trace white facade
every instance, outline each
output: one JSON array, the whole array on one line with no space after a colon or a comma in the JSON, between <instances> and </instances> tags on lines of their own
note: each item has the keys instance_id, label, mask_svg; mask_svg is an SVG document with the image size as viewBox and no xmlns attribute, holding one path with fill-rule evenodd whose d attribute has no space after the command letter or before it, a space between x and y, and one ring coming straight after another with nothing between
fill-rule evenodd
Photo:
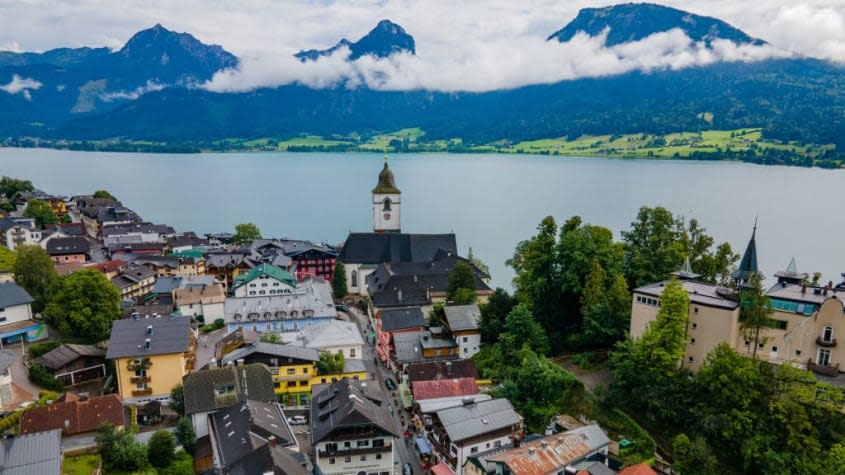
<instances>
[{"instance_id":1,"label":"white facade","mask_svg":"<svg viewBox=\"0 0 845 475\"><path fill-rule=\"evenodd\" d=\"M481 337L480 333L465 333L463 334L456 334L454 338L459 348L459 355L461 359L468 359L480 351L481 341Z\"/></svg>"},{"instance_id":2,"label":"white facade","mask_svg":"<svg viewBox=\"0 0 845 475\"><path fill-rule=\"evenodd\" d=\"M352 439L340 441L327 441L319 442L316 446L316 463L324 475L355 475L361 472L369 474L393 473L394 467L394 460L393 437L382 436L372 438ZM343 451L352 451L351 455L345 455ZM384 449L378 450L377 444L381 445Z\"/></svg>"},{"instance_id":3,"label":"white facade","mask_svg":"<svg viewBox=\"0 0 845 475\"><path fill-rule=\"evenodd\" d=\"M401 228L401 195L397 193L373 193L373 220L375 232L399 232Z\"/></svg>"},{"instance_id":4,"label":"white facade","mask_svg":"<svg viewBox=\"0 0 845 475\"><path fill-rule=\"evenodd\" d=\"M472 456L485 451L504 446L512 442L509 435L498 437L485 440L461 447L451 443L450 451L452 455L457 457L457 467L451 467L456 475L462 475L463 467L469 456ZM449 465L448 459L443 459L444 462Z\"/></svg>"},{"instance_id":5,"label":"white facade","mask_svg":"<svg viewBox=\"0 0 845 475\"><path fill-rule=\"evenodd\" d=\"M368 296L366 281L366 277L376 270L377 265L367 264L361 265L363 264L350 263L348 264L344 263L347 277L347 287L348 293L363 296Z\"/></svg>"},{"instance_id":6,"label":"white facade","mask_svg":"<svg viewBox=\"0 0 845 475\"><path fill-rule=\"evenodd\" d=\"M18 305L7 307L0 307L0 331L2 331L3 326L32 319L32 314L30 304L24 304L22 305Z\"/></svg>"},{"instance_id":7,"label":"white facade","mask_svg":"<svg viewBox=\"0 0 845 475\"><path fill-rule=\"evenodd\" d=\"M23 225L14 225L5 231L4 236L5 246L11 250L15 250L18 245L37 245L41 239L41 232Z\"/></svg>"},{"instance_id":8,"label":"white facade","mask_svg":"<svg viewBox=\"0 0 845 475\"><path fill-rule=\"evenodd\" d=\"M273 295L291 294L296 290L294 286L289 285L288 283L278 280L268 275L264 274L234 289L234 297L261 297Z\"/></svg>"},{"instance_id":9,"label":"white facade","mask_svg":"<svg viewBox=\"0 0 845 475\"><path fill-rule=\"evenodd\" d=\"M195 318L202 315L206 323L211 323L215 320L224 318L225 314L224 310L225 308L224 302L206 303L207 304L199 303L180 305L179 308L183 316L191 316Z\"/></svg>"}]
</instances>

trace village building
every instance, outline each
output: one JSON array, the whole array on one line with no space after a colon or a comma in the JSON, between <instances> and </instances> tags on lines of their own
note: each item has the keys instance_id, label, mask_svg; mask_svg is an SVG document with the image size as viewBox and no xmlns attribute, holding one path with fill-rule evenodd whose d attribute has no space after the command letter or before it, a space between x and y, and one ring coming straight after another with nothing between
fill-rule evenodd
<instances>
[{"instance_id":1,"label":"village building","mask_svg":"<svg viewBox=\"0 0 845 475\"><path fill-rule=\"evenodd\" d=\"M9 250L14 250L21 245L37 245L42 238L42 232L36 227L33 219L25 218L6 217L0 220L0 236L2 236L2 242Z\"/></svg>"},{"instance_id":2,"label":"village building","mask_svg":"<svg viewBox=\"0 0 845 475\"><path fill-rule=\"evenodd\" d=\"M330 284L322 279L311 277L291 288L289 293L282 292L288 290L278 286L278 294L227 298L224 305L224 320L230 332L242 327L258 333L273 332L277 333L298 331L310 325L321 324L336 318L337 314L332 296ZM270 285L272 279L265 279L264 283Z\"/></svg>"},{"instance_id":3,"label":"village building","mask_svg":"<svg viewBox=\"0 0 845 475\"><path fill-rule=\"evenodd\" d=\"M385 397L376 384L370 385L363 381L345 380L321 388L315 395L310 407L311 442L314 452L316 469L326 475L340 475L364 473L371 474L388 475L393 473L395 456L393 447L396 437L393 420L390 415Z\"/></svg>"},{"instance_id":4,"label":"village building","mask_svg":"<svg viewBox=\"0 0 845 475\"><path fill-rule=\"evenodd\" d=\"M236 297L255 297L288 294L293 293L297 286L297 281L294 275L278 267L264 263L242 274L236 275L232 288L232 295Z\"/></svg>"},{"instance_id":5,"label":"village building","mask_svg":"<svg viewBox=\"0 0 845 475\"><path fill-rule=\"evenodd\" d=\"M382 361L387 361L395 355L395 348L393 342L395 333L417 333L422 331L426 326L426 320L421 307L405 307L403 308L377 309L375 313L376 345L376 350L377 354Z\"/></svg>"},{"instance_id":6,"label":"village building","mask_svg":"<svg viewBox=\"0 0 845 475\"><path fill-rule=\"evenodd\" d=\"M113 321L106 359L114 360L119 394L130 404L143 403L152 400L167 400L173 387L182 383L183 376L194 369L195 361L196 338L188 318L137 318Z\"/></svg>"},{"instance_id":7,"label":"village building","mask_svg":"<svg viewBox=\"0 0 845 475\"><path fill-rule=\"evenodd\" d=\"M131 222L131 223L108 225L103 226L100 234L104 245L109 246L114 244L137 243L159 243L164 244L167 238L174 236L176 232L171 226L146 222Z\"/></svg>"},{"instance_id":8,"label":"village building","mask_svg":"<svg viewBox=\"0 0 845 475\"><path fill-rule=\"evenodd\" d=\"M155 271L145 266L130 264L119 270L116 276L110 279L112 283L121 293L121 299L133 299L144 296L150 293L156 281L156 275Z\"/></svg>"},{"instance_id":9,"label":"village building","mask_svg":"<svg viewBox=\"0 0 845 475\"><path fill-rule=\"evenodd\" d=\"M176 310L180 312L182 316L188 316L196 318L202 317L203 321L211 323L217 319L224 319L224 303L226 299L224 290L222 284L211 284L213 285L193 286L175 289L173 293Z\"/></svg>"},{"instance_id":10,"label":"village building","mask_svg":"<svg viewBox=\"0 0 845 475\"><path fill-rule=\"evenodd\" d=\"M363 355L364 340L356 323L331 319L322 324L306 326L295 335L294 342L300 342L304 347L315 349L321 352L339 353L348 359L361 359Z\"/></svg>"},{"instance_id":11,"label":"village building","mask_svg":"<svg viewBox=\"0 0 845 475\"><path fill-rule=\"evenodd\" d=\"M417 332L408 332L394 333L393 338L394 353L390 364L394 365L397 371L404 371L411 363L455 360L459 359L458 346L451 337L442 333L442 328L432 327L428 330Z\"/></svg>"},{"instance_id":12,"label":"village building","mask_svg":"<svg viewBox=\"0 0 845 475\"><path fill-rule=\"evenodd\" d=\"M72 237L61 237L49 239L46 243L46 251L55 264L63 264L74 263L83 264L90 259L91 245L87 238L83 236L74 236Z\"/></svg>"},{"instance_id":13,"label":"village building","mask_svg":"<svg viewBox=\"0 0 845 475\"><path fill-rule=\"evenodd\" d=\"M523 438L522 420L508 399L500 398L477 402L473 399L467 399L467 404L440 410L434 415L432 428L428 433L429 441L441 460L457 475L462 475L463 466L468 457L485 450L497 448Z\"/></svg>"},{"instance_id":14,"label":"village building","mask_svg":"<svg viewBox=\"0 0 845 475\"><path fill-rule=\"evenodd\" d=\"M187 256L186 257L170 255L171 256L156 255L136 255L131 258L134 264L144 265L156 271L157 277L170 277L179 275L191 277L196 276L201 276L206 274L205 259Z\"/></svg>"},{"instance_id":15,"label":"village building","mask_svg":"<svg viewBox=\"0 0 845 475\"><path fill-rule=\"evenodd\" d=\"M96 432L102 424L107 423L117 428L124 427L124 414L122 400L119 395L113 394L89 398L87 394L65 393L57 400L50 404L31 408L24 412L20 422L20 434L28 434L51 430L60 430L63 437L68 436Z\"/></svg>"},{"instance_id":16,"label":"village building","mask_svg":"<svg viewBox=\"0 0 845 475\"><path fill-rule=\"evenodd\" d=\"M141 221L140 217L131 210L123 206L118 202L111 202L105 205L97 205L93 204L80 209L80 216L83 223L89 236L93 238L99 238L103 228L114 225L122 225L139 222Z\"/></svg>"},{"instance_id":17,"label":"village building","mask_svg":"<svg viewBox=\"0 0 845 475\"><path fill-rule=\"evenodd\" d=\"M445 318L444 322L451 333L458 347L459 357L466 359L470 358L480 350L481 344L481 333L479 325L481 318L481 313L479 307L475 303L470 305L449 306L443 307L443 313Z\"/></svg>"},{"instance_id":18,"label":"village building","mask_svg":"<svg viewBox=\"0 0 845 475\"><path fill-rule=\"evenodd\" d=\"M94 381L102 380L106 374L105 366L106 352L102 349L94 345L71 344L61 344L61 345L37 358L35 362L47 368L66 387L72 387L83 384L88 384Z\"/></svg>"},{"instance_id":19,"label":"village building","mask_svg":"<svg viewBox=\"0 0 845 475\"><path fill-rule=\"evenodd\" d=\"M61 430L50 430L30 434L22 435L18 437L0 438L0 474L7 475L57 475L62 473L63 455L61 441Z\"/></svg>"},{"instance_id":20,"label":"village building","mask_svg":"<svg viewBox=\"0 0 845 475\"><path fill-rule=\"evenodd\" d=\"M297 280L301 280L309 276L315 276L331 282L333 278L334 268L337 256L337 250L331 246L324 244L319 244L308 241L285 239L259 239L250 244L250 251L262 262L268 262L277 266L294 272Z\"/></svg>"},{"instance_id":21,"label":"village building","mask_svg":"<svg viewBox=\"0 0 845 475\"><path fill-rule=\"evenodd\" d=\"M208 435L210 422L208 416L223 409L245 403L248 395L251 400L270 403L277 401L273 388L272 374L269 368L262 364L247 364L243 365L204 369L187 374L183 379L183 389L185 409L185 415L191 418L198 439Z\"/></svg>"},{"instance_id":22,"label":"village building","mask_svg":"<svg viewBox=\"0 0 845 475\"><path fill-rule=\"evenodd\" d=\"M23 338L28 342L37 341L47 336L43 323L33 320L31 304L34 300L24 288L13 282L2 282L0 286L0 346L11 343L20 342Z\"/></svg>"}]
</instances>

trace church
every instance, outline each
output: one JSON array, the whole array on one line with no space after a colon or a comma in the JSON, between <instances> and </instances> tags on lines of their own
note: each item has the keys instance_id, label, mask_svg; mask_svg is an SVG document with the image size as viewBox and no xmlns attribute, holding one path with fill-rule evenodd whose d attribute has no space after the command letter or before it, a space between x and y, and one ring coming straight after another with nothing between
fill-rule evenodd
<instances>
[{"instance_id":1,"label":"church","mask_svg":"<svg viewBox=\"0 0 845 475\"><path fill-rule=\"evenodd\" d=\"M372 192L373 232L350 233L342 247L338 256L338 261L343 263L346 268L348 292L368 297L367 277L383 264L428 263L443 255L458 256L455 233L439 234L414 234L402 233L401 227L402 209L402 194L395 181L394 175L385 157L384 166L378 176L378 182ZM481 279L490 278L481 273Z\"/></svg>"}]
</instances>

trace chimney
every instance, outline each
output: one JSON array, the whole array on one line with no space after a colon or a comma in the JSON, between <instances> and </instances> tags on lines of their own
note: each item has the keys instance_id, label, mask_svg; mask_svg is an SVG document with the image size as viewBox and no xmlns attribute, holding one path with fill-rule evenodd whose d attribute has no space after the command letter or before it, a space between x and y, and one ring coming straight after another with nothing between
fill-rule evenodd
<instances>
[{"instance_id":1,"label":"chimney","mask_svg":"<svg viewBox=\"0 0 845 475\"><path fill-rule=\"evenodd\" d=\"M545 440L541 440L540 444L543 449L549 448L548 447L549 443Z\"/></svg>"},{"instance_id":2,"label":"chimney","mask_svg":"<svg viewBox=\"0 0 845 475\"><path fill-rule=\"evenodd\" d=\"M146 334L148 335L152 335L153 333L153 329L152 325L148 325L146 329Z\"/></svg>"},{"instance_id":3,"label":"chimney","mask_svg":"<svg viewBox=\"0 0 845 475\"><path fill-rule=\"evenodd\" d=\"M275 447L277 443L276 438L275 436L271 435L270 435L267 440L268 440L268 445L269 443L270 447Z\"/></svg>"},{"instance_id":4,"label":"chimney","mask_svg":"<svg viewBox=\"0 0 845 475\"><path fill-rule=\"evenodd\" d=\"M244 366L244 359L242 358L240 358L236 360L237 366Z\"/></svg>"},{"instance_id":5,"label":"chimney","mask_svg":"<svg viewBox=\"0 0 845 475\"><path fill-rule=\"evenodd\" d=\"M150 350L151 348L151 341L148 337L145 341L145 348L146 350Z\"/></svg>"},{"instance_id":6,"label":"chimney","mask_svg":"<svg viewBox=\"0 0 845 475\"><path fill-rule=\"evenodd\" d=\"M82 402L87 401L89 398L89 393L87 392L80 392L78 393L79 401Z\"/></svg>"},{"instance_id":7,"label":"chimney","mask_svg":"<svg viewBox=\"0 0 845 475\"><path fill-rule=\"evenodd\" d=\"M536 450L535 447L529 447L528 451L530 455L532 455L534 454Z\"/></svg>"}]
</instances>

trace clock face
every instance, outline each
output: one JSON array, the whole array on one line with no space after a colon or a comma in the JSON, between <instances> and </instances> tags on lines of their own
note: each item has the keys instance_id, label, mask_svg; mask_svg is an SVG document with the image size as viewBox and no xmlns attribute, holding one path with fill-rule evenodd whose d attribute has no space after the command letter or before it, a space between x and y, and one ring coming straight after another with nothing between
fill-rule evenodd
<instances>
[{"instance_id":1,"label":"clock face","mask_svg":"<svg viewBox=\"0 0 845 475\"><path fill-rule=\"evenodd\" d=\"M391 216L391 214L389 213L384 213L383 217L384 217L385 220L390 220Z\"/></svg>"}]
</instances>

